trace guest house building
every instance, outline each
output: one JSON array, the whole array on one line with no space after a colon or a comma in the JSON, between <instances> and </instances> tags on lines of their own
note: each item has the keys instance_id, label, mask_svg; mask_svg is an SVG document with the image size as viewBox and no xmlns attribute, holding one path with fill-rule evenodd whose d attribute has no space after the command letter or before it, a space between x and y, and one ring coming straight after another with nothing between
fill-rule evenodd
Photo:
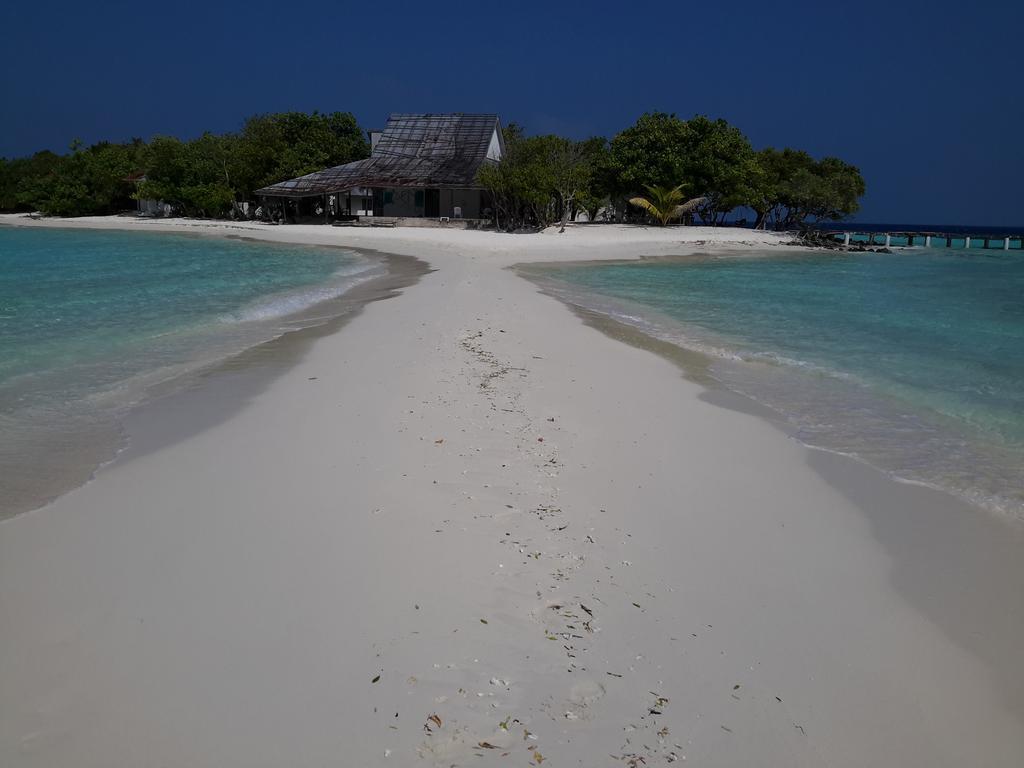
<instances>
[{"instance_id":1,"label":"guest house building","mask_svg":"<svg viewBox=\"0 0 1024 768\"><path fill-rule=\"evenodd\" d=\"M499 118L495 114L391 114L383 131L370 131L371 153L369 158L326 169L256 190L266 209L283 214L288 221L348 221L374 217L428 219L444 221L484 219L488 207L486 193L476 180L478 170L485 164L499 162L505 150Z\"/></svg>"}]
</instances>

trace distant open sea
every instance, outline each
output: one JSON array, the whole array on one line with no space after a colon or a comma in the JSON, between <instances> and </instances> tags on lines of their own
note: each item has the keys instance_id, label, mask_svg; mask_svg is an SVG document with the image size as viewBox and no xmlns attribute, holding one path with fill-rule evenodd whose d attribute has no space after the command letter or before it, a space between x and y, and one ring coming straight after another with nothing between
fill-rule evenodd
<instances>
[{"instance_id":1,"label":"distant open sea","mask_svg":"<svg viewBox=\"0 0 1024 768\"><path fill-rule=\"evenodd\" d=\"M1021 251L912 249L886 254L797 251L622 263L592 263L528 269L548 290L571 303L602 313L655 337L709 356L710 374L724 386L778 411L804 444L858 457L900 479L946 490L974 504L1013 518L1024 519L1024 255Z\"/></svg>"},{"instance_id":2,"label":"distant open sea","mask_svg":"<svg viewBox=\"0 0 1024 768\"><path fill-rule=\"evenodd\" d=\"M952 224L902 224L880 223L838 222L825 222L816 226L820 229L827 231L833 231L874 232L878 233L893 232L938 232L961 235L980 236L991 235L1016 236L1024 235L1024 227L1016 226L980 225Z\"/></svg>"},{"instance_id":3,"label":"distant open sea","mask_svg":"<svg viewBox=\"0 0 1024 768\"><path fill-rule=\"evenodd\" d=\"M309 322L299 315L384 270L377 262L345 250L169 234L14 228L0 227L0 517L32 506L34 500L47 499L46 486L60 487L66 479L88 473L122 446L119 423L129 408L143 401L156 389Z\"/></svg>"}]
</instances>

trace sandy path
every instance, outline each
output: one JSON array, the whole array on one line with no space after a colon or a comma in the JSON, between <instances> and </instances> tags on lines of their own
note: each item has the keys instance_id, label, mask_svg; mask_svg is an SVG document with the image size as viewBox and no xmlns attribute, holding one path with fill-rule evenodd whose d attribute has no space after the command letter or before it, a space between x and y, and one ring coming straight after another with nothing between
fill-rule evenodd
<instances>
[{"instance_id":1,"label":"sandy path","mask_svg":"<svg viewBox=\"0 0 1024 768\"><path fill-rule=\"evenodd\" d=\"M713 406L666 360L607 338L501 265L517 260L515 252L480 253L476 239L411 242L394 237L393 250L415 249L438 269L398 297L371 305L342 331L317 341L303 360L223 424L116 466L47 508L0 525L0 764L13 766L550 765L803 765L1000 766L1018 764L1024 753L1020 700L1009 698L990 667L962 648L892 588L892 563L861 510L808 465L809 452L759 418ZM882 509L905 498L874 477ZM586 242L551 250L569 258L598 248Z\"/></svg>"}]
</instances>

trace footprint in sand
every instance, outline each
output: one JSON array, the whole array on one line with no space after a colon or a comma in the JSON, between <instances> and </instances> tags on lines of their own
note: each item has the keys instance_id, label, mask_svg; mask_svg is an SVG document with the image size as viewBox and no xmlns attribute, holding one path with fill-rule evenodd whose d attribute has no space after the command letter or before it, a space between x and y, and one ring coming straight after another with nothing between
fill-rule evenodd
<instances>
[{"instance_id":1,"label":"footprint in sand","mask_svg":"<svg viewBox=\"0 0 1024 768\"><path fill-rule=\"evenodd\" d=\"M574 684L570 690L568 701L568 706L564 714L565 720L578 720L590 718L589 708L605 695L605 687L596 681L590 680L581 680Z\"/></svg>"}]
</instances>

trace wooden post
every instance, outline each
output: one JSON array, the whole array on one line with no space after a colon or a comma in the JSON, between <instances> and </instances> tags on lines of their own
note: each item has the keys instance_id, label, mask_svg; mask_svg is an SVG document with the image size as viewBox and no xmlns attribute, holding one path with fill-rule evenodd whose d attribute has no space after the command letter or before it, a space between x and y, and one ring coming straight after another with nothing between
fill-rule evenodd
<instances>
[{"instance_id":1,"label":"wooden post","mask_svg":"<svg viewBox=\"0 0 1024 768\"><path fill-rule=\"evenodd\" d=\"M925 238L925 247L930 249L931 245L931 241L932 239L930 235L926 235Z\"/></svg>"},{"instance_id":2,"label":"wooden post","mask_svg":"<svg viewBox=\"0 0 1024 768\"><path fill-rule=\"evenodd\" d=\"M887 233L886 232L885 239L885 247L887 248L891 247L891 234Z\"/></svg>"},{"instance_id":3,"label":"wooden post","mask_svg":"<svg viewBox=\"0 0 1024 768\"><path fill-rule=\"evenodd\" d=\"M1007 237L1004 240L1003 249L1005 250L1009 250L1010 248L1010 239L1011 238Z\"/></svg>"},{"instance_id":4,"label":"wooden post","mask_svg":"<svg viewBox=\"0 0 1024 768\"><path fill-rule=\"evenodd\" d=\"M944 235L945 239L945 245L948 249L952 247L952 240L953 240L952 236L948 235Z\"/></svg>"},{"instance_id":5,"label":"wooden post","mask_svg":"<svg viewBox=\"0 0 1024 768\"><path fill-rule=\"evenodd\" d=\"M914 241L914 236L912 233L908 233L907 236L907 246L909 247L913 247Z\"/></svg>"},{"instance_id":6,"label":"wooden post","mask_svg":"<svg viewBox=\"0 0 1024 768\"><path fill-rule=\"evenodd\" d=\"M971 239L969 236L965 236L965 249L970 249L971 245Z\"/></svg>"},{"instance_id":7,"label":"wooden post","mask_svg":"<svg viewBox=\"0 0 1024 768\"><path fill-rule=\"evenodd\" d=\"M844 233L844 247L848 247L850 243L850 240L851 236L849 232L845 232L847 233Z\"/></svg>"},{"instance_id":8,"label":"wooden post","mask_svg":"<svg viewBox=\"0 0 1024 768\"><path fill-rule=\"evenodd\" d=\"M983 239L983 246L981 246L985 249L988 249L989 247L990 242L990 238L986 237L984 238Z\"/></svg>"}]
</instances>

